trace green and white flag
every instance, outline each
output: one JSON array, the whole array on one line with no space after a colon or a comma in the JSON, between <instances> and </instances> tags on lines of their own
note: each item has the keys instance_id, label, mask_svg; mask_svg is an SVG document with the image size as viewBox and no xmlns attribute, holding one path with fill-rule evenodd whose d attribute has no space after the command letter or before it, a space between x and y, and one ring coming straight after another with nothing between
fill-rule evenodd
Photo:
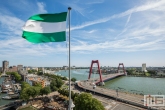
<instances>
[{"instance_id":1,"label":"green and white flag","mask_svg":"<svg viewBox=\"0 0 165 110\"><path fill-rule=\"evenodd\" d=\"M25 24L23 28L23 32L22 37L29 41L30 42L36 43L53 42L59 42L66 41L66 24L67 12L62 12L64 13L48 14L40 14L32 16L31 16Z\"/></svg>"}]
</instances>

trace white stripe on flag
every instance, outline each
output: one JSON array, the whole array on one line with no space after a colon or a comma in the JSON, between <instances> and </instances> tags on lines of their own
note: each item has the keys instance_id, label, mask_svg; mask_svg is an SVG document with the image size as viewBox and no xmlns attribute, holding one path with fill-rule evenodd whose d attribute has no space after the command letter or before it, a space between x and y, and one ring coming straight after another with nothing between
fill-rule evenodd
<instances>
[{"instance_id":1,"label":"white stripe on flag","mask_svg":"<svg viewBox=\"0 0 165 110\"><path fill-rule=\"evenodd\" d=\"M66 21L60 22L43 22L32 20L28 20L23 28L23 31L33 32L40 33L52 33L57 32L66 31Z\"/></svg>"}]
</instances>

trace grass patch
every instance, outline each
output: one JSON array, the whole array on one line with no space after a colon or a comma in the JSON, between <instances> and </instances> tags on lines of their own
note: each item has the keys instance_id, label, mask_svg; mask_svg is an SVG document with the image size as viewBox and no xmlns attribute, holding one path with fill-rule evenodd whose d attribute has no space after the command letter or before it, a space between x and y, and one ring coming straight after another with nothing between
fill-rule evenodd
<instances>
[{"instance_id":1,"label":"grass patch","mask_svg":"<svg viewBox=\"0 0 165 110\"><path fill-rule=\"evenodd\" d=\"M67 85L63 85L61 88L67 89L69 87Z\"/></svg>"},{"instance_id":2,"label":"grass patch","mask_svg":"<svg viewBox=\"0 0 165 110\"><path fill-rule=\"evenodd\" d=\"M146 76L150 76L150 73L146 72L145 74Z\"/></svg>"},{"instance_id":3,"label":"grass patch","mask_svg":"<svg viewBox=\"0 0 165 110\"><path fill-rule=\"evenodd\" d=\"M29 106L24 108L18 109L21 110L37 110L37 109L31 106Z\"/></svg>"}]
</instances>

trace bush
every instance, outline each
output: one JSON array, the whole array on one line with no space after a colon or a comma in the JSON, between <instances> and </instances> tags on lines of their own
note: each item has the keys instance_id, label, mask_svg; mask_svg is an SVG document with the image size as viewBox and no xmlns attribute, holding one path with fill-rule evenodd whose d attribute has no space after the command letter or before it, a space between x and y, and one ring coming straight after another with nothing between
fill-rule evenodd
<instances>
[{"instance_id":1,"label":"bush","mask_svg":"<svg viewBox=\"0 0 165 110\"><path fill-rule=\"evenodd\" d=\"M74 110L104 110L104 107L101 103L101 102L94 98L93 98L91 94L87 93L82 93L76 97L74 103L75 103L75 107Z\"/></svg>"},{"instance_id":2,"label":"bush","mask_svg":"<svg viewBox=\"0 0 165 110\"><path fill-rule=\"evenodd\" d=\"M76 78L71 78L71 81L75 82L76 80Z\"/></svg>"}]
</instances>

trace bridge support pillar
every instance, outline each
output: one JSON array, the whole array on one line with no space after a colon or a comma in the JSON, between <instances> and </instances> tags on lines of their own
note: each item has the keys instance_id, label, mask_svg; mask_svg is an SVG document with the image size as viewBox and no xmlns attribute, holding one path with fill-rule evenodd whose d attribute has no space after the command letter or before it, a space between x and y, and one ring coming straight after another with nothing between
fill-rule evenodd
<instances>
[{"instance_id":1,"label":"bridge support pillar","mask_svg":"<svg viewBox=\"0 0 165 110\"><path fill-rule=\"evenodd\" d=\"M98 70L100 77L100 82L103 83L104 83L102 80L102 76L100 68L99 61L97 60L92 60L90 69L88 79L90 79L92 72L92 68L94 63L96 63L98 68Z\"/></svg>"},{"instance_id":2,"label":"bridge support pillar","mask_svg":"<svg viewBox=\"0 0 165 110\"><path fill-rule=\"evenodd\" d=\"M106 84L103 82L98 83L101 85L99 86L104 86Z\"/></svg>"},{"instance_id":3,"label":"bridge support pillar","mask_svg":"<svg viewBox=\"0 0 165 110\"><path fill-rule=\"evenodd\" d=\"M124 74L126 75L126 70L125 72L124 64L123 63L119 63L118 70L118 74L119 72L120 65L122 65Z\"/></svg>"}]
</instances>

